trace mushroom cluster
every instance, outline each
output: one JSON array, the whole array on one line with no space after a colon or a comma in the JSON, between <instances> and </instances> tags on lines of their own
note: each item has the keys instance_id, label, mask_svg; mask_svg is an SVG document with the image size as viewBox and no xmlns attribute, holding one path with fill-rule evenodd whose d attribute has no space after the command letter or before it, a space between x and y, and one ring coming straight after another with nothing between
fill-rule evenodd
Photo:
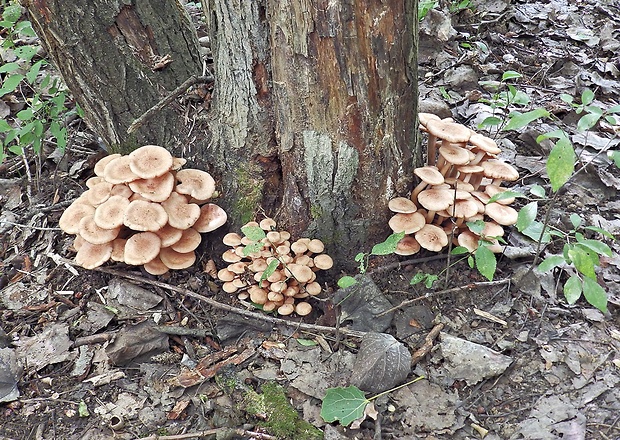
<instances>
[{"instance_id":1,"label":"mushroom cluster","mask_svg":"<svg viewBox=\"0 0 620 440\"><path fill-rule=\"evenodd\" d=\"M517 221L518 212L509 206L515 198L490 198L508 189L501 186L503 181L516 181L520 176L515 168L496 157L501 151L494 140L474 132L465 126L449 120L443 120L434 114L420 113L420 130L428 133L427 165L413 170L420 182L413 190L410 198L397 197L389 202L389 209L396 214L389 221L390 228L395 232L405 232L405 236L398 244L396 254L409 255L416 253L421 247L431 251L439 251L447 245L450 237L459 245L473 251L477 248L481 238L491 242L490 249L495 252L501 252L502 248L496 239L504 235L503 226L514 225ZM481 235L474 234L466 225L470 222L484 220L484 228Z\"/></svg>"},{"instance_id":2,"label":"mushroom cluster","mask_svg":"<svg viewBox=\"0 0 620 440\"><path fill-rule=\"evenodd\" d=\"M223 239L225 245L232 247L221 256L230 265L218 271L218 278L223 282L223 290L229 293L237 293L240 300L248 299L252 302L261 306L264 311L276 311L281 315L289 315L294 312L302 317L312 312L312 307L307 301L297 301L321 293L321 286L316 280L316 271L330 269L333 265L332 257L324 253L324 244L318 239L302 238L294 242L290 241L291 236L289 232L276 230L276 222L270 218L265 218L260 223L250 222L243 227L242 231L257 229L264 231L260 235L265 236L256 242L246 235L242 236L233 232L226 234Z\"/></svg>"},{"instance_id":3,"label":"mushroom cluster","mask_svg":"<svg viewBox=\"0 0 620 440\"><path fill-rule=\"evenodd\" d=\"M94 168L95 175L86 182L88 189L66 209L60 218L59 225L64 232L76 235L73 246L77 252L75 259L76 263L87 269L94 269L109 260L138 266L142 264L147 272L154 275L164 274L170 269L183 269L192 265L196 258L194 251L201 242L201 233L213 231L227 222L227 214L221 207L208 202L215 192L215 182L209 173L194 169L180 169L187 162L181 158L175 158L163 147L148 145L139 148L128 155L111 154L98 161Z\"/></svg>"}]
</instances>

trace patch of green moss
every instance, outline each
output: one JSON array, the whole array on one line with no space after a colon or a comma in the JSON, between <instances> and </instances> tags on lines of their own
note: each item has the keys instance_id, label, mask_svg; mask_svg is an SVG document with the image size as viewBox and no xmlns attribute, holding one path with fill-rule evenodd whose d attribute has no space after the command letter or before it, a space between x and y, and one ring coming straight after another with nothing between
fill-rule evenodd
<instances>
[{"instance_id":1,"label":"patch of green moss","mask_svg":"<svg viewBox=\"0 0 620 440\"><path fill-rule=\"evenodd\" d=\"M267 420L260 423L263 426L273 435L281 439L312 440L323 438L323 433L318 429L309 423L301 419L296 410L292 407L287 398L283 388L275 383L271 382L263 385L262 387L264 406Z\"/></svg>"},{"instance_id":2,"label":"patch of green moss","mask_svg":"<svg viewBox=\"0 0 620 440\"><path fill-rule=\"evenodd\" d=\"M251 170L238 168L236 172L236 185L239 190L238 198L232 209L231 217L240 219L243 224L253 220L256 209L260 206L262 199L264 182L252 176Z\"/></svg>"},{"instance_id":3,"label":"patch of green moss","mask_svg":"<svg viewBox=\"0 0 620 440\"><path fill-rule=\"evenodd\" d=\"M323 214L323 210L320 206L316 205L311 205L310 208L310 213L313 219L315 219L320 218Z\"/></svg>"}]
</instances>

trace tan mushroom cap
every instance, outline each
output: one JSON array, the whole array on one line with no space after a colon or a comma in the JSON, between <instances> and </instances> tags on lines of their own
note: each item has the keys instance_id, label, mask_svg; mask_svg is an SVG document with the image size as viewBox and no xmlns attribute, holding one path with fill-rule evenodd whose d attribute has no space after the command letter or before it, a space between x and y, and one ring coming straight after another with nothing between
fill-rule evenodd
<instances>
[{"instance_id":1,"label":"tan mushroom cap","mask_svg":"<svg viewBox=\"0 0 620 440\"><path fill-rule=\"evenodd\" d=\"M181 239L174 244L169 246L174 250L180 253L185 253L193 251L200 245L201 241L201 236L199 232L192 228L187 229L182 231L182 235Z\"/></svg>"},{"instance_id":2,"label":"tan mushroom cap","mask_svg":"<svg viewBox=\"0 0 620 440\"><path fill-rule=\"evenodd\" d=\"M195 199L202 200L207 200L211 198L215 190L215 182L212 176L205 171L193 169L185 169L177 172L176 179L180 182L176 186L176 191L181 194L185 194L189 195Z\"/></svg>"},{"instance_id":3,"label":"tan mushroom cap","mask_svg":"<svg viewBox=\"0 0 620 440\"><path fill-rule=\"evenodd\" d=\"M77 199L64 211L59 220L59 226L66 234L78 234L79 230L79 224L82 218L94 215L96 209L84 200Z\"/></svg>"},{"instance_id":4,"label":"tan mushroom cap","mask_svg":"<svg viewBox=\"0 0 620 440\"><path fill-rule=\"evenodd\" d=\"M285 316L292 314L295 310L295 308L293 304L286 304L286 303L280 306L279 306L277 310L278 314Z\"/></svg>"},{"instance_id":5,"label":"tan mushroom cap","mask_svg":"<svg viewBox=\"0 0 620 440\"><path fill-rule=\"evenodd\" d=\"M241 236L238 234L234 232L230 232L225 235L222 240L223 244L227 245L228 246L237 246L241 245Z\"/></svg>"},{"instance_id":6,"label":"tan mushroom cap","mask_svg":"<svg viewBox=\"0 0 620 440\"><path fill-rule=\"evenodd\" d=\"M100 266L110 259L113 248L112 242L108 242L103 244L92 244L85 241L80 247L76 255L75 260L77 264L86 269L93 269Z\"/></svg>"},{"instance_id":7,"label":"tan mushroom cap","mask_svg":"<svg viewBox=\"0 0 620 440\"><path fill-rule=\"evenodd\" d=\"M102 177L98 176L94 176L90 178L85 182L86 187L89 188L89 189L102 182L105 182L105 179Z\"/></svg>"},{"instance_id":8,"label":"tan mushroom cap","mask_svg":"<svg viewBox=\"0 0 620 440\"><path fill-rule=\"evenodd\" d=\"M171 170L177 171L181 169L187 162L187 160L183 158L174 157L173 160L173 164Z\"/></svg>"},{"instance_id":9,"label":"tan mushroom cap","mask_svg":"<svg viewBox=\"0 0 620 440\"><path fill-rule=\"evenodd\" d=\"M483 135L478 133L471 134L469 141L470 144L487 153L491 155L498 155L501 151L496 142L492 139Z\"/></svg>"},{"instance_id":10,"label":"tan mushroom cap","mask_svg":"<svg viewBox=\"0 0 620 440\"><path fill-rule=\"evenodd\" d=\"M94 186L84 193L88 202L93 206L97 206L105 202L111 195L111 191L113 186L110 182L102 181Z\"/></svg>"},{"instance_id":11,"label":"tan mushroom cap","mask_svg":"<svg viewBox=\"0 0 620 440\"><path fill-rule=\"evenodd\" d=\"M124 259L126 264L135 265L142 265L154 259L159 254L161 247L161 240L158 235L153 232L141 232L133 235L128 239L125 245L125 250Z\"/></svg>"},{"instance_id":12,"label":"tan mushroom cap","mask_svg":"<svg viewBox=\"0 0 620 440\"><path fill-rule=\"evenodd\" d=\"M322 241L318 239L311 239L307 244L308 251L316 254L320 253L324 251L324 245Z\"/></svg>"},{"instance_id":13,"label":"tan mushroom cap","mask_svg":"<svg viewBox=\"0 0 620 440\"><path fill-rule=\"evenodd\" d=\"M139 179L128 183L131 190L146 199L155 202L161 202L167 199L174 189L175 178L171 172L165 172L163 175L147 179Z\"/></svg>"},{"instance_id":14,"label":"tan mushroom cap","mask_svg":"<svg viewBox=\"0 0 620 440\"><path fill-rule=\"evenodd\" d=\"M503 192L508 191L508 189L492 184L487 184L485 188L484 192L490 196L488 197L492 197ZM510 205L515 201L515 197L510 197L506 198L503 198L495 201L501 204L506 205Z\"/></svg>"},{"instance_id":15,"label":"tan mushroom cap","mask_svg":"<svg viewBox=\"0 0 620 440\"><path fill-rule=\"evenodd\" d=\"M128 155L130 168L132 172L140 178L145 179L151 179L162 175L171 170L173 165L173 157L165 148L154 145L146 145L135 150Z\"/></svg>"},{"instance_id":16,"label":"tan mushroom cap","mask_svg":"<svg viewBox=\"0 0 620 440\"><path fill-rule=\"evenodd\" d=\"M430 211L440 211L448 208L454 202L454 191L447 189L440 188L438 189L433 188L422 191L418 195L418 202L425 208Z\"/></svg>"},{"instance_id":17,"label":"tan mushroom cap","mask_svg":"<svg viewBox=\"0 0 620 440\"><path fill-rule=\"evenodd\" d=\"M397 197L389 201L388 206L391 212L398 213L412 213L417 211L417 207L414 202L407 198L403 197Z\"/></svg>"},{"instance_id":18,"label":"tan mushroom cap","mask_svg":"<svg viewBox=\"0 0 620 440\"><path fill-rule=\"evenodd\" d=\"M144 264L143 266L146 272L152 275L162 275L168 272L169 268L164 264L158 256L152 260Z\"/></svg>"},{"instance_id":19,"label":"tan mushroom cap","mask_svg":"<svg viewBox=\"0 0 620 440\"><path fill-rule=\"evenodd\" d=\"M128 199L121 196L116 195L110 197L103 203L97 207L94 213L94 221L100 228L107 229L114 229L123 225L124 219L124 214L130 203Z\"/></svg>"},{"instance_id":20,"label":"tan mushroom cap","mask_svg":"<svg viewBox=\"0 0 620 440\"><path fill-rule=\"evenodd\" d=\"M107 164L113 160L117 158L121 157L121 154L115 153L116 154L112 154L105 156L96 163L94 167L94 172L96 176L103 177L104 175L104 170Z\"/></svg>"},{"instance_id":21,"label":"tan mushroom cap","mask_svg":"<svg viewBox=\"0 0 620 440\"><path fill-rule=\"evenodd\" d=\"M189 267L193 265L196 259L196 256L194 252L182 253L177 252L170 248L163 248L160 252L160 258L165 265L171 269L175 270L184 269Z\"/></svg>"},{"instance_id":22,"label":"tan mushroom cap","mask_svg":"<svg viewBox=\"0 0 620 440\"><path fill-rule=\"evenodd\" d=\"M124 262L124 250L127 239L123 238L117 238L112 241L113 250L110 259L116 262Z\"/></svg>"},{"instance_id":23,"label":"tan mushroom cap","mask_svg":"<svg viewBox=\"0 0 620 440\"><path fill-rule=\"evenodd\" d=\"M496 222L501 225L507 226L516 224L518 217L518 212L510 206L503 205L498 203L490 203L486 205L485 211L485 215L491 218Z\"/></svg>"},{"instance_id":24,"label":"tan mushroom cap","mask_svg":"<svg viewBox=\"0 0 620 440\"><path fill-rule=\"evenodd\" d=\"M435 166L425 166L423 167L419 167L414 169L414 174L420 178L424 182L430 185L438 185L444 183L444 177Z\"/></svg>"},{"instance_id":25,"label":"tan mushroom cap","mask_svg":"<svg viewBox=\"0 0 620 440\"><path fill-rule=\"evenodd\" d=\"M202 233L210 232L224 225L227 220L227 214L225 210L216 204L208 203L200 207L200 215L193 227L197 230Z\"/></svg>"},{"instance_id":26,"label":"tan mushroom cap","mask_svg":"<svg viewBox=\"0 0 620 440\"><path fill-rule=\"evenodd\" d=\"M162 248L171 246L178 242L181 238L183 234L183 231L179 229L173 227L167 224L161 228L155 231L154 232L160 237L161 241L161 246Z\"/></svg>"},{"instance_id":27,"label":"tan mushroom cap","mask_svg":"<svg viewBox=\"0 0 620 440\"><path fill-rule=\"evenodd\" d=\"M471 136L470 130L464 125L452 122L430 119L425 125L428 132L443 140L445 140L451 143L463 143L468 141Z\"/></svg>"},{"instance_id":28,"label":"tan mushroom cap","mask_svg":"<svg viewBox=\"0 0 620 440\"><path fill-rule=\"evenodd\" d=\"M292 243L290 247L292 252L297 255L305 253L308 249L307 245L307 241L300 239Z\"/></svg>"},{"instance_id":29,"label":"tan mushroom cap","mask_svg":"<svg viewBox=\"0 0 620 440\"><path fill-rule=\"evenodd\" d=\"M426 127L426 126L430 120L441 120L441 118L435 114L429 113L420 112L418 115L419 121L422 126Z\"/></svg>"},{"instance_id":30,"label":"tan mushroom cap","mask_svg":"<svg viewBox=\"0 0 620 440\"><path fill-rule=\"evenodd\" d=\"M134 193L131 189L127 184L114 184L110 192L110 197L115 196L120 196L129 199Z\"/></svg>"},{"instance_id":31,"label":"tan mushroom cap","mask_svg":"<svg viewBox=\"0 0 620 440\"><path fill-rule=\"evenodd\" d=\"M430 251L437 252L441 251L448 243L448 238L444 230L437 226L430 224L426 224L424 227L415 233L415 238L422 247Z\"/></svg>"},{"instance_id":32,"label":"tan mushroom cap","mask_svg":"<svg viewBox=\"0 0 620 440\"><path fill-rule=\"evenodd\" d=\"M305 316L311 313L312 311L312 306L308 303L303 301L298 303L295 306L295 312L300 316Z\"/></svg>"},{"instance_id":33,"label":"tan mushroom cap","mask_svg":"<svg viewBox=\"0 0 620 440\"><path fill-rule=\"evenodd\" d=\"M454 165L463 165L467 164L470 160L470 156L468 150L464 148L460 147L456 145L442 145L439 149L439 153L442 158L447 162Z\"/></svg>"},{"instance_id":34,"label":"tan mushroom cap","mask_svg":"<svg viewBox=\"0 0 620 440\"><path fill-rule=\"evenodd\" d=\"M192 203L188 203L187 199L182 195L173 191L169 198L165 201L161 203L161 205L168 215L168 223L173 227L184 230L187 229L195 224L201 215L201 208L197 205Z\"/></svg>"},{"instance_id":35,"label":"tan mushroom cap","mask_svg":"<svg viewBox=\"0 0 620 440\"><path fill-rule=\"evenodd\" d=\"M315 256L314 256L313 260L314 266L315 267L322 270L327 270L333 267L333 260L329 255L325 254L320 254Z\"/></svg>"},{"instance_id":36,"label":"tan mushroom cap","mask_svg":"<svg viewBox=\"0 0 620 440\"><path fill-rule=\"evenodd\" d=\"M164 227L168 221L168 215L162 206L158 203L140 200L133 200L126 209L123 222L125 226L136 231L156 231Z\"/></svg>"},{"instance_id":37,"label":"tan mushroom cap","mask_svg":"<svg viewBox=\"0 0 620 440\"><path fill-rule=\"evenodd\" d=\"M275 229L277 225L276 221L273 219L268 217L260 221L259 225L263 230L267 231L271 231Z\"/></svg>"},{"instance_id":38,"label":"tan mushroom cap","mask_svg":"<svg viewBox=\"0 0 620 440\"><path fill-rule=\"evenodd\" d=\"M304 283L308 282L312 279L314 274L311 268L307 266L293 263L287 265L285 269L285 275L293 278L299 282Z\"/></svg>"},{"instance_id":39,"label":"tan mushroom cap","mask_svg":"<svg viewBox=\"0 0 620 440\"><path fill-rule=\"evenodd\" d=\"M484 176L494 179L493 183L496 184L501 180L506 181L516 181L519 177L519 173L515 168L508 164L500 160L494 159L490 159L481 163L481 165L484 169Z\"/></svg>"},{"instance_id":40,"label":"tan mushroom cap","mask_svg":"<svg viewBox=\"0 0 620 440\"><path fill-rule=\"evenodd\" d=\"M114 184L128 183L141 177L132 172L130 165L131 160L129 156L121 156L110 161L104 168L104 177L107 182Z\"/></svg>"},{"instance_id":41,"label":"tan mushroom cap","mask_svg":"<svg viewBox=\"0 0 620 440\"><path fill-rule=\"evenodd\" d=\"M485 222L485 224L484 228L482 232L482 235L486 237L501 237L504 235L504 231L503 227L498 224L494 222Z\"/></svg>"},{"instance_id":42,"label":"tan mushroom cap","mask_svg":"<svg viewBox=\"0 0 620 440\"><path fill-rule=\"evenodd\" d=\"M419 212L415 212L409 214L399 213L395 214L389 221L388 223L393 232L405 232L405 234L410 234L415 232L421 229L424 225L426 221L424 215Z\"/></svg>"},{"instance_id":43,"label":"tan mushroom cap","mask_svg":"<svg viewBox=\"0 0 620 440\"><path fill-rule=\"evenodd\" d=\"M406 256L408 255L412 255L420 251L420 246L416 239L412 236L406 235L398 242L396 247L395 254L400 255Z\"/></svg>"},{"instance_id":44,"label":"tan mushroom cap","mask_svg":"<svg viewBox=\"0 0 620 440\"><path fill-rule=\"evenodd\" d=\"M257 286L254 286L250 288L248 292L250 296L250 301L251 301L256 304L261 304L261 305L266 303L268 299L268 293L266 290L262 289Z\"/></svg>"},{"instance_id":45,"label":"tan mushroom cap","mask_svg":"<svg viewBox=\"0 0 620 440\"><path fill-rule=\"evenodd\" d=\"M470 218L478 213L478 206L473 200L469 199L462 199L460 200L456 200L454 204L450 207L447 210L451 217L462 218L466 219Z\"/></svg>"},{"instance_id":46,"label":"tan mushroom cap","mask_svg":"<svg viewBox=\"0 0 620 440\"><path fill-rule=\"evenodd\" d=\"M465 230L458 234L457 241L459 245L466 248L470 253L475 251L479 245L479 241L480 237L469 230Z\"/></svg>"},{"instance_id":47,"label":"tan mushroom cap","mask_svg":"<svg viewBox=\"0 0 620 440\"><path fill-rule=\"evenodd\" d=\"M91 244L102 244L113 241L118 235L121 228L119 227L111 229L105 229L101 228L95 223L94 216L93 215L81 218L79 225L79 235Z\"/></svg>"}]
</instances>

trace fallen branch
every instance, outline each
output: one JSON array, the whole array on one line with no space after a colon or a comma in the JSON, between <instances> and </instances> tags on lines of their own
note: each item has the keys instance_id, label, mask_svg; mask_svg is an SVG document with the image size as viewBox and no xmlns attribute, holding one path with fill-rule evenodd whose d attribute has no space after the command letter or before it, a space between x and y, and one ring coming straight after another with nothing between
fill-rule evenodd
<instances>
[{"instance_id":1,"label":"fallen branch","mask_svg":"<svg viewBox=\"0 0 620 440\"><path fill-rule=\"evenodd\" d=\"M225 427L220 428L216 428L197 432L174 435L166 435L162 436L158 435L153 435L135 440L181 440L205 437L218 434L217 438L229 438L228 435L232 435L244 438L259 440L276 440L276 437L267 434L251 431L247 431L243 429L233 429Z\"/></svg>"},{"instance_id":2,"label":"fallen branch","mask_svg":"<svg viewBox=\"0 0 620 440\"><path fill-rule=\"evenodd\" d=\"M440 323L435 325L431 331L427 334L421 347L415 351L412 355L412 359L411 364L413 366L423 359L431 350L433 346L433 341L436 339L440 332L444 327L444 323Z\"/></svg>"}]
</instances>

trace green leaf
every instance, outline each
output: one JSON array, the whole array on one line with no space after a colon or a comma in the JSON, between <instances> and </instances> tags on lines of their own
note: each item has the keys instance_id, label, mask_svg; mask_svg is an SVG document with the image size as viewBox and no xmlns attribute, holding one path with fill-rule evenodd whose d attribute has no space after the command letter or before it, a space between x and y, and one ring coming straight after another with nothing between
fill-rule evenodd
<instances>
[{"instance_id":1,"label":"green leaf","mask_svg":"<svg viewBox=\"0 0 620 440\"><path fill-rule=\"evenodd\" d=\"M8 93L14 92L18 86L20 82L24 79L24 75L20 74L15 74L8 76L4 81L0 90L0 97L1 97Z\"/></svg>"},{"instance_id":2,"label":"green leaf","mask_svg":"<svg viewBox=\"0 0 620 440\"><path fill-rule=\"evenodd\" d=\"M584 229L593 231L599 233L608 238L613 240L615 239L614 235L610 233L610 232L598 227L592 226L585 226Z\"/></svg>"},{"instance_id":3,"label":"green leaf","mask_svg":"<svg viewBox=\"0 0 620 440\"><path fill-rule=\"evenodd\" d=\"M338 280L337 285L341 288L343 289L351 286L357 283L356 279L350 276L343 276Z\"/></svg>"},{"instance_id":4,"label":"green leaf","mask_svg":"<svg viewBox=\"0 0 620 440\"><path fill-rule=\"evenodd\" d=\"M477 270L486 278L490 281L492 281L496 270L496 263L497 265L495 254L484 245L477 247L474 254L475 256L475 262Z\"/></svg>"},{"instance_id":5,"label":"green leaf","mask_svg":"<svg viewBox=\"0 0 620 440\"><path fill-rule=\"evenodd\" d=\"M390 235L384 242L377 244L373 247L371 251L371 255L388 255L394 253L396 249L398 243L404 236L406 232L398 232Z\"/></svg>"},{"instance_id":6,"label":"green leaf","mask_svg":"<svg viewBox=\"0 0 620 440\"><path fill-rule=\"evenodd\" d=\"M584 278L583 283L583 292L584 296L589 303L604 313L608 313L607 304L607 294L603 288L598 284L596 280L588 278Z\"/></svg>"},{"instance_id":7,"label":"green leaf","mask_svg":"<svg viewBox=\"0 0 620 440\"><path fill-rule=\"evenodd\" d=\"M296 341L301 345L306 347L310 347L318 345L318 343L314 340L299 338L297 338Z\"/></svg>"},{"instance_id":8,"label":"green leaf","mask_svg":"<svg viewBox=\"0 0 620 440\"><path fill-rule=\"evenodd\" d=\"M520 232L526 236L537 242L540 240L542 244L543 243L547 243L551 241L551 232L546 227L543 234L543 230L544 224L538 221L533 221L530 225Z\"/></svg>"},{"instance_id":9,"label":"green leaf","mask_svg":"<svg viewBox=\"0 0 620 440\"><path fill-rule=\"evenodd\" d=\"M245 246L243 250L243 254L244 256L248 256L256 253L260 251L261 251L264 246L265 245L261 242L255 242L249 244Z\"/></svg>"},{"instance_id":10,"label":"green leaf","mask_svg":"<svg viewBox=\"0 0 620 440\"><path fill-rule=\"evenodd\" d=\"M427 275L424 282L426 288L431 289L434 283L434 282L438 280L438 275L432 274L427 274Z\"/></svg>"},{"instance_id":11,"label":"green leaf","mask_svg":"<svg viewBox=\"0 0 620 440\"><path fill-rule=\"evenodd\" d=\"M337 420L344 426L347 426L364 415L365 406L370 402L365 397L364 393L355 386L350 386L346 388L340 387L327 389L326 395L323 400L320 415L326 423L331 423Z\"/></svg>"},{"instance_id":12,"label":"green leaf","mask_svg":"<svg viewBox=\"0 0 620 440\"><path fill-rule=\"evenodd\" d=\"M25 21L19 21L21 22L15 24L14 31L20 34L20 36L31 37L36 37L36 34L33 29L30 21L23 20Z\"/></svg>"},{"instance_id":13,"label":"green leaf","mask_svg":"<svg viewBox=\"0 0 620 440\"><path fill-rule=\"evenodd\" d=\"M600 114L590 113L585 115L580 118L577 124L577 129L580 133L588 130L596 125L600 119L602 115Z\"/></svg>"},{"instance_id":14,"label":"green leaf","mask_svg":"<svg viewBox=\"0 0 620 440\"><path fill-rule=\"evenodd\" d=\"M569 305L575 304L580 297L582 293L582 283L577 275L572 275L566 282L564 286L564 295Z\"/></svg>"},{"instance_id":15,"label":"green leaf","mask_svg":"<svg viewBox=\"0 0 620 440\"><path fill-rule=\"evenodd\" d=\"M268 278L273 274L280 264L280 261L276 258L270 261L270 262L263 272L260 279L260 283L259 284L263 282L264 280Z\"/></svg>"},{"instance_id":16,"label":"green leaf","mask_svg":"<svg viewBox=\"0 0 620 440\"><path fill-rule=\"evenodd\" d=\"M607 152L607 156L612 160L613 160L616 166L620 168L620 151L616 150L617 151L609 151Z\"/></svg>"},{"instance_id":17,"label":"green leaf","mask_svg":"<svg viewBox=\"0 0 620 440\"><path fill-rule=\"evenodd\" d=\"M265 238L266 236L265 232L263 229L258 226L245 226L241 228L241 232L249 239L256 242L261 240Z\"/></svg>"},{"instance_id":18,"label":"green leaf","mask_svg":"<svg viewBox=\"0 0 620 440\"><path fill-rule=\"evenodd\" d=\"M34 83L41 68L44 62L45 61L41 60L31 66L31 67L26 75L26 78L29 83L32 84Z\"/></svg>"},{"instance_id":19,"label":"green leaf","mask_svg":"<svg viewBox=\"0 0 620 440\"><path fill-rule=\"evenodd\" d=\"M452 255L457 255L468 254L469 252L469 251L466 247L460 246L456 246L458 247L454 247L451 252Z\"/></svg>"},{"instance_id":20,"label":"green leaf","mask_svg":"<svg viewBox=\"0 0 620 440\"><path fill-rule=\"evenodd\" d=\"M509 79L521 78L522 76L521 74L515 71L507 71L503 73L502 77L502 81L505 81Z\"/></svg>"},{"instance_id":21,"label":"green leaf","mask_svg":"<svg viewBox=\"0 0 620 440\"><path fill-rule=\"evenodd\" d=\"M4 133L13 129L5 119L1 119L3 120L0 120L0 133Z\"/></svg>"},{"instance_id":22,"label":"green leaf","mask_svg":"<svg viewBox=\"0 0 620 440\"><path fill-rule=\"evenodd\" d=\"M592 257L592 253L588 252L582 248L576 245L571 248L568 252L568 255L572 262L572 263L579 272L587 277L594 279L596 278L594 267L595 267L595 262Z\"/></svg>"},{"instance_id":23,"label":"green leaf","mask_svg":"<svg viewBox=\"0 0 620 440\"><path fill-rule=\"evenodd\" d=\"M2 14L3 20L5 20L14 24L15 23L21 18L21 7L17 4L11 4L13 5L6 6Z\"/></svg>"},{"instance_id":24,"label":"green leaf","mask_svg":"<svg viewBox=\"0 0 620 440\"><path fill-rule=\"evenodd\" d=\"M78 413L79 417L89 417L90 415L87 405L84 400L81 400L78 405Z\"/></svg>"},{"instance_id":25,"label":"green leaf","mask_svg":"<svg viewBox=\"0 0 620 440\"><path fill-rule=\"evenodd\" d=\"M31 120L34 116L33 109L29 107L25 109L20 111L16 114L17 118L22 121L27 121Z\"/></svg>"},{"instance_id":26,"label":"green leaf","mask_svg":"<svg viewBox=\"0 0 620 440\"><path fill-rule=\"evenodd\" d=\"M499 118L494 116L492 116L485 118L478 126L478 128L482 128L496 126L501 125L502 121L503 120Z\"/></svg>"},{"instance_id":27,"label":"green leaf","mask_svg":"<svg viewBox=\"0 0 620 440\"><path fill-rule=\"evenodd\" d=\"M586 106L592 103L594 99L594 93L589 89L587 88L583 90L581 97L581 103L585 106Z\"/></svg>"},{"instance_id":28,"label":"green leaf","mask_svg":"<svg viewBox=\"0 0 620 440\"><path fill-rule=\"evenodd\" d=\"M544 140L547 139L559 139L566 138L568 141L568 136L566 132L560 129L556 129L558 130L551 131L540 135L536 138L537 143L539 143Z\"/></svg>"},{"instance_id":29,"label":"green leaf","mask_svg":"<svg viewBox=\"0 0 620 440\"><path fill-rule=\"evenodd\" d=\"M566 138L560 138L550 153L546 166L552 188L554 192L555 192L567 182L574 172L574 165L576 157L573 147L569 140Z\"/></svg>"},{"instance_id":30,"label":"green leaf","mask_svg":"<svg viewBox=\"0 0 620 440\"><path fill-rule=\"evenodd\" d=\"M546 109L542 108L537 108L537 109L524 113L514 112L509 115L509 123L502 129L506 131L511 130L516 130L526 126L530 123L537 119L545 117L549 117L549 113Z\"/></svg>"},{"instance_id":31,"label":"green leaf","mask_svg":"<svg viewBox=\"0 0 620 440\"><path fill-rule=\"evenodd\" d=\"M583 220L582 219L578 214L574 213L572 214L571 214L569 218L572 225L575 230L579 228L579 227L582 223Z\"/></svg>"},{"instance_id":32,"label":"green leaf","mask_svg":"<svg viewBox=\"0 0 620 440\"><path fill-rule=\"evenodd\" d=\"M477 235L482 235L482 233L485 227L485 222L482 220L476 220L478 221L471 222L471 221L466 223L466 224L470 231Z\"/></svg>"},{"instance_id":33,"label":"green leaf","mask_svg":"<svg viewBox=\"0 0 620 440\"><path fill-rule=\"evenodd\" d=\"M544 198L546 195L545 189L540 185L536 184L530 188L530 193L535 196L540 198Z\"/></svg>"},{"instance_id":34,"label":"green leaf","mask_svg":"<svg viewBox=\"0 0 620 440\"><path fill-rule=\"evenodd\" d=\"M600 255L605 255L610 257L612 256L612 252L609 246L606 244L597 240L587 239L579 242L579 246L583 246Z\"/></svg>"},{"instance_id":35,"label":"green leaf","mask_svg":"<svg viewBox=\"0 0 620 440\"><path fill-rule=\"evenodd\" d=\"M607 110L606 112L609 113L620 113L620 105L616 105L608 109Z\"/></svg>"},{"instance_id":36,"label":"green leaf","mask_svg":"<svg viewBox=\"0 0 620 440\"><path fill-rule=\"evenodd\" d=\"M573 104L572 103L574 99L573 96L564 93L560 95L560 99L565 102L569 104Z\"/></svg>"},{"instance_id":37,"label":"green leaf","mask_svg":"<svg viewBox=\"0 0 620 440\"><path fill-rule=\"evenodd\" d=\"M516 225L518 231L522 232L532 225L535 220L537 215L538 203L534 201L529 203L520 209L518 213L518 217Z\"/></svg>"},{"instance_id":38,"label":"green leaf","mask_svg":"<svg viewBox=\"0 0 620 440\"><path fill-rule=\"evenodd\" d=\"M19 64L14 62L10 62L0 66L0 73L9 73L19 69Z\"/></svg>"},{"instance_id":39,"label":"green leaf","mask_svg":"<svg viewBox=\"0 0 620 440\"><path fill-rule=\"evenodd\" d=\"M423 282L426 288L432 288L434 282L438 279L438 275L421 272L418 272L410 281L410 285L416 285Z\"/></svg>"},{"instance_id":40,"label":"green leaf","mask_svg":"<svg viewBox=\"0 0 620 440\"><path fill-rule=\"evenodd\" d=\"M604 119L610 124L612 125L616 125L618 124L618 120L613 116L609 115L605 115Z\"/></svg>"},{"instance_id":41,"label":"green leaf","mask_svg":"<svg viewBox=\"0 0 620 440\"><path fill-rule=\"evenodd\" d=\"M566 262L565 261L564 257L560 255L553 255L546 258L539 264L538 269L541 273L545 273Z\"/></svg>"},{"instance_id":42,"label":"green leaf","mask_svg":"<svg viewBox=\"0 0 620 440\"><path fill-rule=\"evenodd\" d=\"M15 55L19 58L23 60L29 61L36 55L37 51L37 47L28 45L24 45L26 46L21 46L15 49L14 50Z\"/></svg>"}]
</instances>

